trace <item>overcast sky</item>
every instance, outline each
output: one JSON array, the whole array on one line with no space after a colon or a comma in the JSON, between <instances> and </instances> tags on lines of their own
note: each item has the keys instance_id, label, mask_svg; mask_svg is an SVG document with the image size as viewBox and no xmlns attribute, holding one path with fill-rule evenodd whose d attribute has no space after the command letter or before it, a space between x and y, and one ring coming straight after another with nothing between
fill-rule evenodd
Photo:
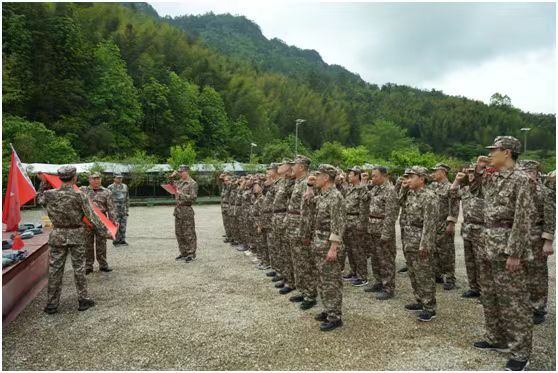
<instances>
[{"instance_id":1,"label":"overcast sky","mask_svg":"<svg viewBox=\"0 0 558 373\"><path fill-rule=\"evenodd\" d=\"M368 81L379 85L389 82L428 89L434 88L453 95L460 95L487 102L494 92L510 95L514 106L533 112L555 113L555 35L556 12L554 3L331 3L309 1L263 1L187 0L182 3L150 3L161 16L169 15L173 17L186 14L227 13L245 16L258 24L267 38L277 38L300 48L317 50L326 63L341 65Z\"/></svg>"}]
</instances>

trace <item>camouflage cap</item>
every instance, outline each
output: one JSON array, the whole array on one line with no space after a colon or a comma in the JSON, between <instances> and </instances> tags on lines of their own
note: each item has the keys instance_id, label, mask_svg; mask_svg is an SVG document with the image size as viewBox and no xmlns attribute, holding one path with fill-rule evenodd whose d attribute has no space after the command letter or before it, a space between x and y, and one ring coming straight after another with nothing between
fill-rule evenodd
<instances>
[{"instance_id":1,"label":"camouflage cap","mask_svg":"<svg viewBox=\"0 0 558 373\"><path fill-rule=\"evenodd\" d=\"M431 169L434 171L439 170L443 170L447 173L449 173L450 169L450 167L443 163L438 163Z\"/></svg>"},{"instance_id":2,"label":"camouflage cap","mask_svg":"<svg viewBox=\"0 0 558 373\"><path fill-rule=\"evenodd\" d=\"M298 155L294 160L293 163L296 164L303 164L307 166L305 167L309 167L311 163L311 160L307 157L302 155Z\"/></svg>"},{"instance_id":3,"label":"camouflage cap","mask_svg":"<svg viewBox=\"0 0 558 373\"><path fill-rule=\"evenodd\" d=\"M116 173L112 176L115 178L123 178L123 175L120 173Z\"/></svg>"},{"instance_id":4,"label":"camouflage cap","mask_svg":"<svg viewBox=\"0 0 558 373\"><path fill-rule=\"evenodd\" d=\"M94 172L88 176L90 177L88 178L101 178L101 174L98 172Z\"/></svg>"},{"instance_id":5,"label":"camouflage cap","mask_svg":"<svg viewBox=\"0 0 558 373\"><path fill-rule=\"evenodd\" d=\"M281 162L280 161L280 165L287 164L291 165L294 164L294 161L288 158L283 158Z\"/></svg>"},{"instance_id":6,"label":"camouflage cap","mask_svg":"<svg viewBox=\"0 0 558 373\"><path fill-rule=\"evenodd\" d=\"M329 175L331 178L335 178L338 172L337 168L329 164L320 164L317 169L316 174L324 173Z\"/></svg>"},{"instance_id":7,"label":"camouflage cap","mask_svg":"<svg viewBox=\"0 0 558 373\"><path fill-rule=\"evenodd\" d=\"M488 149L496 149L498 148L506 150L510 150L514 153L520 154L521 150L521 145L520 141L516 138L511 136L499 136L494 139L494 144L486 147Z\"/></svg>"},{"instance_id":8,"label":"camouflage cap","mask_svg":"<svg viewBox=\"0 0 558 373\"><path fill-rule=\"evenodd\" d=\"M76 175L77 170L76 167L67 165L58 168L57 173L59 177L68 178L70 178Z\"/></svg>"},{"instance_id":9,"label":"camouflage cap","mask_svg":"<svg viewBox=\"0 0 558 373\"><path fill-rule=\"evenodd\" d=\"M349 168L348 167L347 172L351 172L351 171L355 173L356 174L361 174L363 170L360 167L356 166L351 167L353 168Z\"/></svg>"},{"instance_id":10,"label":"camouflage cap","mask_svg":"<svg viewBox=\"0 0 558 373\"><path fill-rule=\"evenodd\" d=\"M519 167L523 170L531 170L538 171L540 166L540 164L538 161L532 160L523 160L519 161Z\"/></svg>"},{"instance_id":11,"label":"camouflage cap","mask_svg":"<svg viewBox=\"0 0 558 373\"><path fill-rule=\"evenodd\" d=\"M410 175L414 174L420 176L422 176L428 179L429 171L426 167L420 166L412 166L407 172L406 170L406 174Z\"/></svg>"},{"instance_id":12,"label":"camouflage cap","mask_svg":"<svg viewBox=\"0 0 558 373\"><path fill-rule=\"evenodd\" d=\"M182 164L178 167L178 172L187 171L191 170L190 169L190 167L188 165Z\"/></svg>"},{"instance_id":13,"label":"camouflage cap","mask_svg":"<svg viewBox=\"0 0 558 373\"><path fill-rule=\"evenodd\" d=\"M270 163L267 168L268 170L271 169L275 169L275 171L278 167L279 166L278 163Z\"/></svg>"}]
</instances>

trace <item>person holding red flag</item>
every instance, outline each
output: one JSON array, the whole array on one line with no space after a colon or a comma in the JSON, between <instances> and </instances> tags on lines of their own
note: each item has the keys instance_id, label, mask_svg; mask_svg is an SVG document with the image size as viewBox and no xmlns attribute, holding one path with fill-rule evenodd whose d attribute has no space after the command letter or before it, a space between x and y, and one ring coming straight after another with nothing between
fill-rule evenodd
<instances>
[{"instance_id":1,"label":"person holding red flag","mask_svg":"<svg viewBox=\"0 0 558 373\"><path fill-rule=\"evenodd\" d=\"M48 300L44 311L49 314L57 313L60 299L62 282L65 264L68 253L70 254L78 296L78 311L85 311L96 304L88 295L85 271L85 250L86 234L89 228L84 221L84 216L98 234L108 238L111 234L105 225L94 212L87 195L73 188L77 180L76 168L72 166L63 166L58 169L58 175L63 184L59 188L47 190L51 186L44 177L38 195L38 201L47 211L48 216L54 226L49 238L50 249L49 261Z\"/></svg>"}]
</instances>

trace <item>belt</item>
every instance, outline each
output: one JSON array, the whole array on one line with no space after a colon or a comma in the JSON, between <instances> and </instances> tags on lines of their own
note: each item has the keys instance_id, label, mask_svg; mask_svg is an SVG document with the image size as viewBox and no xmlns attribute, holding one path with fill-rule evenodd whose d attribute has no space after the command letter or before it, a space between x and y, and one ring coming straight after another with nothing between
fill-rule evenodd
<instances>
[{"instance_id":1,"label":"belt","mask_svg":"<svg viewBox=\"0 0 558 373\"><path fill-rule=\"evenodd\" d=\"M184 206L188 207L191 207L192 206L191 202L190 204L182 203L184 204L177 205L177 207L186 207Z\"/></svg>"},{"instance_id":2,"label":"belt","mask_svg":"<svg viewBox=\"0 0 558 373\"><path fill-rule=\"evenodd\" d=\"M284 209L281 209L277 210L273 210L273 213L284 213L288 210Z\"/></svg>"},{"instance_id":3,"label":"belt","mask_svg":"<svg viewBox=\"0 0 558 373\"><path fill-rule=\"evenodd\" d=\"M302 214L302 212L301 211L297 211L294 210L286 212L291 215L296 215L301 216Z\"/></svg>"},{"instance_id":4,"label":"belt","mask_svg":"<svg viewBox=\"0 0 558 373\"><path fill-rule=\"evenodd\" d=\"M357 213L348 213L345 215L354 216L358 216L361 214Z\"/></svg>"},{"instance_id":5,"label":"belt","mask_svg":"<svg viewBox=\"0 0 558 373\"><path fill-rule=\"evenodd\" d=\"M504 228L511 229L513 226L513 221L500 221L498 222L494 222L487 224L486 223L486 228Z\"/></svg>"},{"instance_id":6,"label":"belt","mask_svg":"<svg viewBox=\"0 0 558 373\"><path fill-rule=\"evenodd\" d=\"M369 214L369 218L374 219L382 219L386 218L384 216L370 215Z\"/></svg>"},{"instance_id":7,"label":"belt","mask_svg":"<svg viewBox=\"0 0 558 373\"><path fill-rule=\"evenodd\" d=\"M482 221L478 222L480 221L466 220L464 220L465 225L466 224L483 225L484 225L484 222Z\"/></svg>"}]
</instances>

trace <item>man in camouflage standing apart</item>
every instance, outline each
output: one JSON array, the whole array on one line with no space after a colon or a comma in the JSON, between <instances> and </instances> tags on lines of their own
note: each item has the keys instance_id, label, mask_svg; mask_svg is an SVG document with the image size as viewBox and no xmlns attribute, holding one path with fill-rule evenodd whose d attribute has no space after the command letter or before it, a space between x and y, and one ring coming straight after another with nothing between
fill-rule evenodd
<instances>
[{"instance_id":1,"label":"man in camouflage standing apart","mask_svg":"<svg viewBox=\"0 0 558 373\"><path fill-rule=\"evenodd\" d=\"M418 317L419 321L429 322L436 317L436 287L433 266L433 256L435 248L436 232L436 198L434 194L426 185L428 178L428 170L420 166L414 166L405 172L409 178L402 186L402 192L408 188L404 200L405 221L402 227L404 239L404 245L403 249L408 268L408 273L417 303L409 304L404 307L412 311L421 311Z\"/></svg>"},{"instance_id":2,"label":"man in camouflage standing apart","mask_svg":"<svg viewBox=\"0 0 558 373\"><path fill-rule=\"evenodd\" d=\"M524 370L528 365L532 347L533 312L529 300L528 280L526 266L533 257L529 237L531 226L531 217L536 213L534 199L536 191L534 181L516 166L521 144L516 138L509 136L498 136L492 146L487 147L490 151L490 157L479 157L479 161L488 161L491 167L482 173L478 166L474 185L471 189L480 197L484 199L484 229L482 235L485 254L481 261L481 301L483 305L486 330L486 340L475 342L473 347L489 351L511 351L506 370ZM461 183L467 175L460 172L456 177Z\"/></svg>"},{"instance_id":3,"label":"man in camouflage standing apart","mask_svg":"<svg viewBox=\"0 0 558 373\"><path fill-rule=\"evenodd\" d=\"M98 173L92 173L89 178L89 186L83 186L79 189L86 194L99 209L110 221L115 222L115 211L112 193L101 185L101 175ZM112 270L109 266L107 260L107 252L106 237L96 233L93 229L88 229L86 236L86 275L93 271L95 256L99 265L99 270L105 272L111 272Z\"/></svg>"},{"instance_id":4,"label":"man in camouflage standing apart","mask_svg":"<svg viewBox=\"0 0 558 373\"><path fill-rule=\"evenodd\" d=\"M532 219L532 223L530 236L534 258L527 265L527 274L529 285L530 300L533 308L533 318L534 324L541 324L545 319L548 296L548 268L547 257L553 254L552 242L554 238L555 224L555 192L549 188L543 185L539 177L539 162L532 160L520 161L520 166L531 178L535 182L536 190L535 198L536 212Z\"/></svg>"},{"instance_id":5,"label":"man in camouflage standing apart","mask_svg":"<svg viewBox=\"0 0 558 373\"><path fill-rule=\"evenodd\" d=\"M430 186L437 197L437 207L436 211L437 223L436 248L434 255L434 267L437 281L441 281L440 276L443 280L445 290L451 290L455 288L455 247L454 242L455 226L459 213L459 205L450 196L449 190L451 185L448 180L448 174L450 169L446 164L438 163L432 170L432 178L434 181Z\"/></svg>"},{"instance_id":6,"label":"man in camouflage standing apart","mask_svg":"<svg viewBox=\"0 0 558 373\"><path fill-rule=\"evenodd\" d=\"M343 325L342 318L342 265L341 260L344 256L342 242L346 218L342 193L335 186L336 168L327 164L320 164L314 178L309 178L307 191L305 193L305 199L310 200L309 206L314 212L310 214L312 218L310 222L314 229L311 246L318 272L318 291L324 310L315 317L316 321L321 321L320 330L325 331L332 330ZM320 191L319 195L315 196L313 190L314 184Z\"/></svg>"},{"instance_id":7,"label":"man in camouflage standing apart","mask_svg":"<svg viewBox=\"0 0 558 373\"><path fill-rule=\"evenodd\" d=\"M58 169L58 175L63 183L57 190L47 190L48 184L43 180L38 195L38 202L46 208L48 216L53 225L53 229L49 236L49 271L47 304L43 312L50 314L57 313L62 289L62 282L67 255L70 254L78 296L78 311L84 311L96 304L88 295L85 268L86 233L90 230L83 221L84 216L91 223L99 236L110 237L109 232L94 212L87 196L81 192L74 190L73 187L77 179L75 166L64 166Z\"/></svg>"},{"instance_id":8,"label":"man in camouflage standing apart","mask_svg":"<svg viewBox=\"0 0 558 373\"><path fill-rule=\"evenodd\" d=\"M118 225L118 229L115 240L113 242L113 246L122 245L127 246L128 244L125 239L126 236L127 220L129 212L130 201L129 196L129 189L127 185L122 183L123 176L120 174L115 174L113 183L106 188L112 193L113 201L115 208L116 222Z\"/></svg>"},{"instance_id":9,"label":"man in camouflage standing apart","mask_svg":"<svg viewBox=\"0 0 558 373\"><path fill-rule=\"evenodd\" d=\"M188 263L192 261L196 258L197 242L197 238L195 228L195 222L194 211L191 205L197 200L198 187L197 183L189 175L189 167L186 165L180 165L177 171L173 172L169 177L176 189L175 200L176 198L176 206L174 211L175 221L175 233L178 243L180 253L175 260L183 260ZM178 175L181 179L174 180Z\"/></svg>"}]
</instances>

